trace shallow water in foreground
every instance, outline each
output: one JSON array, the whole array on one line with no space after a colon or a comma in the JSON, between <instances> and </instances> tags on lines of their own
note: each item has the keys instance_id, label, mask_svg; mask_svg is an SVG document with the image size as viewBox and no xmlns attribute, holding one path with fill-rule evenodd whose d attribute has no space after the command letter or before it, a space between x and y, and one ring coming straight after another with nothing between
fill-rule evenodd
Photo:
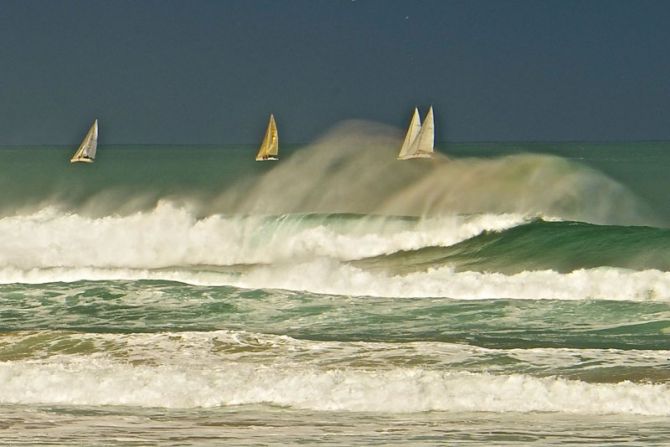
<instances>
[{"instance_id":1,"label":"shallow water in foreground","mask_svg":"<svg viewBox=\"0 0 670 447\"><path fill-rule=\"evenodd\" d=\"M395 415L362 413L310 412L258 406L210 409L197 411L185 410L106 408L12 407L0 407L4 442L13 445L120 445L127 446L158 445L170 446L185 445L238 445L242 446L265 445L413 445L422 446L452 444L463 445L623 445L638 446L666 444L670 434L666 417L603 416L586 417L556 414L443 413L437 412Z\"/></svg>"}]
</instances>

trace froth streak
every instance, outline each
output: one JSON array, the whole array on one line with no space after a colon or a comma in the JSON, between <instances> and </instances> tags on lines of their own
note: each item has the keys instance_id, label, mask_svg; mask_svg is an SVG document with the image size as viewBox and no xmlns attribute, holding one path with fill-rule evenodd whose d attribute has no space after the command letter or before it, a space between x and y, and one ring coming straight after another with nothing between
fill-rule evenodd
<instances>
[{"instance_id":1,"label":"froth streak","mask_svg":"<svg viewBox=\"0 0 670 447\"><path fill-rule=\"evenodd\" d=\"M203 286L232 286L251 289L281 289L350 296L366 296L407 298L440 297L459 299L544 299L567 300L600 299L633 301L670 300L670 273L651 270L637 272L611 268L602 268L576 271L566 274L549 271L524 272L510 276L498 273L456 272L447 267L405 275L388 275L381 272L369 272L330 259L323 259L290 265L251 267L242 274L221 272L205 267L198 270L170 268L156 270L119 268L59 268L22 270L14 268L0 268L0 283L28 283L71 282L83 280L131 280L150 279L174 281Z\"/></svg>"},{"instance_id":2,"label":"froth streak","mask_svg":"<svg viewBox=\"0 0 670 447\"><path fill-rule=\"evenodd\" d=\"M304 409L338 411L417 412L427 411L552 412L587 414L623 414L670 415L670 390L667 385L640 384L628 382L613 384L593 384L556 378L535 378L524 375L497 375L466 373L449 373L413 368L404 368L385 371L372 371L345 369L330 370L297 367L293 368L236 364L200 370L176 366L140 367L97 360L61 364L48 364L32 362L7 362L0 364L0 403L7 404L124 405L131 406L183 408L221 406L264 403Z\"/></svg>"},{"instance_id":3,"label":"froth streak","mask_svg":"<svg viewBox=\"0 0 670 447\"><path fill-rule=\"evenodd\" d=\"M584 166L556 156L526 154L487 159L469 159L452 160L438 153L433 159L398 161L395 157L400 138L396 130L377 124L353 121L345 123L334 129L318 141L301 149L268 172L252 187L234 188L220 197L218 206L241 213L341 212L404 215L427 215L465 213L505 213L542 214L595 223L621 223L630 224L648 222L650 218L634 196L623 186L602 174Z\"/></svg>"}]
</instances>

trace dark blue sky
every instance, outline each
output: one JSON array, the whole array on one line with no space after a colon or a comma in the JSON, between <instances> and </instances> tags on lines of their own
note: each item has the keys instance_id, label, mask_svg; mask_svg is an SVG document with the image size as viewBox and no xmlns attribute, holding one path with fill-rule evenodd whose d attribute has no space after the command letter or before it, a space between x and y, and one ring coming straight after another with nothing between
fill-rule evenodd
<instances>
[{"instance_id":1,"label":"dark blue sky","mask_svg":"<svg viewBox=\"0 0 670 447\"><path fill-rule=\"evenodd\" d=\"M276 115L283 142L307 142L343 119L360 118L405 127L414 105L435 107L438 140L452 141L555 140L670 140L670 1L566 0L273 0L165 1L115 0L0 0L0 144L76 144L95 116L101 119L101 143L257 143L261 139L270 111Z\"/></svg>"}]
</instances>

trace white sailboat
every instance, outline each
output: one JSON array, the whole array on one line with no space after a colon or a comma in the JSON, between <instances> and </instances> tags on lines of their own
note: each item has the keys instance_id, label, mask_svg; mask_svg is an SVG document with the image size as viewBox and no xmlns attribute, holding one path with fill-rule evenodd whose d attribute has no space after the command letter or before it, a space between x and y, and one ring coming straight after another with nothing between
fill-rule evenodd
<instances>
[{"instance_id":1,"label":"white sailboat","mask_svg":"<svg viewBox=\"0 0 670 447\"><path fill-rule=\"evenodd\" d=\"M278 160L278 132L273 114L271 114L265 136L256 157L256 161Z\"/></svg>"},{"instance_id":2,"label":"white sailboat","mask_svg":"<svg viewBox=\"0 0 670 447\"><path fill-rule=\"evenodd\" d=\"M404 160L414 158L431 158L434 151L434 122L433 109L431 105L422 124L418 123L418 112L416 108L404 142L397 159Z\"/></svg>"},{"instance_id":3,"label":"white sailboat","mask_svg":"<svg viewBox=\"0 0 670 447\"><path fill-rule=\"evenodd\" d=\"M398 155L398 159L403 159L407 158L412 144L421 130L421 123L418 110L415 106L414 112L401 149Z\"/></svg>"},{"instance_id":4,"label":"white sailboat","mask_svg":"<svg viewBox=\"0 0 670 447\"><path fill-rule=\"evenodd\" d=\"M98 121L96 118L79 147L70 160L71 163L80 162L92 163L94 160L96 155L98 135Z\"/></svg>"}]
</instances>

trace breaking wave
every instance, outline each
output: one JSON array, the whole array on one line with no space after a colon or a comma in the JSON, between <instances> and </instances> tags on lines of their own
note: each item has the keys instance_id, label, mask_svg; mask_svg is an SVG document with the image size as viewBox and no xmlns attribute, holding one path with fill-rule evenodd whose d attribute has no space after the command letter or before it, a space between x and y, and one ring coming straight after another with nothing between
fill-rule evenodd
<instances>
[{"instance_id":1,"label":"breaking wave","mask_svg":"<svg viewBox=\"0 0 670 447\"><path fill-rule=\"evenodd\" d=\"M670 415L670 390L666 384L643 384L628 382L613 384L596 384L557 378L537 378L520 374L498 375L462 372L456 373L427 370L420 368L400 368L384 371L374 371L343 369L293 368L239 364L220 365L204 370L175 366L134 366L100 360L54 364L36 362L0 362L0 404L114 405L179 408L264 404L325 411L374 411L402 413L433 411L463 412L468 411L503 412L557 412L579 414L617 414Z\"/></svg>"}]
</instances>

